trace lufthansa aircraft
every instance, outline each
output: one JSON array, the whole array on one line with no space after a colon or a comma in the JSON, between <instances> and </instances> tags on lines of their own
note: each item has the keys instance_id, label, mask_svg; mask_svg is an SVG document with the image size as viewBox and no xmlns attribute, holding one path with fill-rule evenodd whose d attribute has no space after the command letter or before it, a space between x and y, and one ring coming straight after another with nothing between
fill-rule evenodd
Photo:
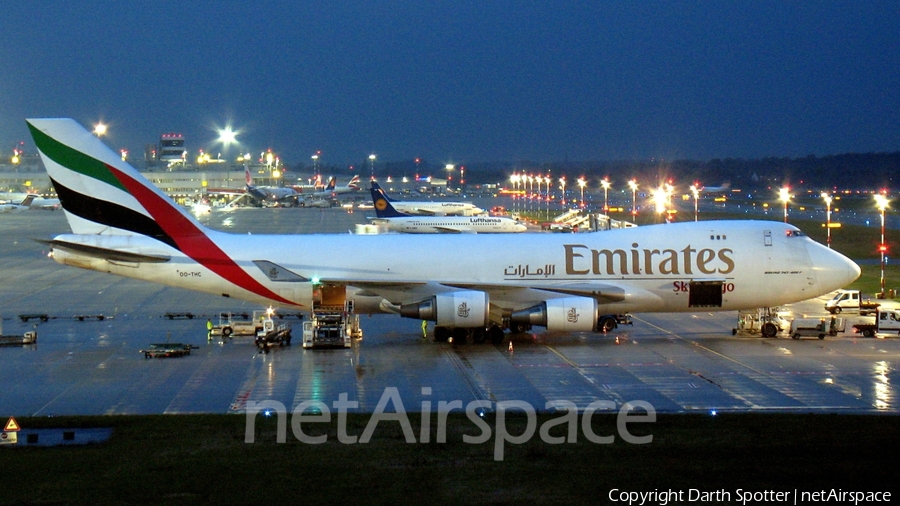
<instances>
[{"instance_id":1,"label":"lufthansa aircraft","mask_svg":"<svg viewBox=\"0 0 900 506\"><path fill-rule=\"evenodd\" d=\"M372 221L385 225L390 231L423 234L446 233L514 233L526 231L527 227L513 219L504 217L424 216L413 216L398 212L389 200L382 189L373 183L371 193L377 218Z\"/></svg>"},{"instance_id":2,"label":"lufthansa aircraft","mask_svg":"<svg viewBox=\"0 0 900 506\"><path fill-rule=\"evenodd\" d=\"M400 201L390 198L384 191L384 198L400 213L411 215L438 216L470 216L483 213L485 211L471 203L461 202L429 201ZM373 189L384 190L374 181L371 182Z\"/></svg>"},{"instance_id":3,"label":"lufthansa aircraft","mask_svg":"<svg viewBox=\"0 0 900 506\"><path fill-rule=\"evenodd\" d=\"M603 316L628 312L682 312L732 310L776 306L816 297L846 286L858 277L861 269L848 258L811 240L794 226L774 221L708 221L675 223L579 234L327 235L236 235L205 228L82 126L70 119L31 119L28 125L73 231L51 239L52 257L60 263L264 304L309 309L316 287L352 287L354 312L392 311L413 318L433 320L446 333L503 338L503 328L536 325L559 331L593 331Z\"/></svg>"}]
</instances>

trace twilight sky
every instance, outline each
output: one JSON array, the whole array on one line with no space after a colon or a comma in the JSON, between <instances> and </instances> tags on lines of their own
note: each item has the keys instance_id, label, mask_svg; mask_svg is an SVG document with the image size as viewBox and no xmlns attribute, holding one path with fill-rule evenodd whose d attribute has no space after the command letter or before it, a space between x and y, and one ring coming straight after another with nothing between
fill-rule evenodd
<instances>
[{"instance_id":1,"label":"twilight sky","mask_svg":"<svg viewBox=\"0 0 900 506\"><path fill-rule=\"evenodd\" d=\"M33 150L24 117L72 117L90 127L100 119L109 125L108 144L140 158L145 144L157 142L160 132L182 132L192 153L201 148L217 152L215 128L232 125L244 150L257 153L271 147L289 164L304 163L319 149L326 164L358 163L373 152L383 161L421 157L430 162L543 161L799 156L900 150L900 2L891 1L677 1L317 1L56 1L20 0L4 6L0 53L0 156L7 158L18 140Z\"/></svg>"}]
</instances>

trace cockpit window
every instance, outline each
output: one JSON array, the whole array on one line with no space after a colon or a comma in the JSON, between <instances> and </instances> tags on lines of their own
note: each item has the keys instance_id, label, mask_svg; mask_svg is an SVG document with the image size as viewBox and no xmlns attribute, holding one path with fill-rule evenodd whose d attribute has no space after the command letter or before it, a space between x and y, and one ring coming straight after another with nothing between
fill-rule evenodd
<instances>
[{"instance_id":1,"label":"cockpit window","mask_svg":"<svg viewBox=\"0 0 900 506\"><path fill-rule=\"evenodd\" d=\"M789 237L803 237L806 235L801 232L802 231L796 230L787 230L786 232L786 236Z\"/></svg>"}]
</instances>

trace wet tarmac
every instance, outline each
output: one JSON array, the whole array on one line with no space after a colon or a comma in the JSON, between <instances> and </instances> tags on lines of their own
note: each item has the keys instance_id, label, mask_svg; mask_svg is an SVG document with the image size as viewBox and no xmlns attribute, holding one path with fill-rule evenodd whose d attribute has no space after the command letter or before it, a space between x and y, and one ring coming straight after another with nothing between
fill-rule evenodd
<instances>
[{"instance_id":1,"label":"wet tarmac","mask_svg":"<svg viewBox=\"0 0 900 506\"><path fill-rule=\"evenodd\" d=\"M0 416L192 413L241 413L248 402L277 401L291 409L307 399L333 404L343 392L365 412L373 411L387 388L396 387L407 410L420 410L423 402L452 402L522 400L541 410L549 400L568 400L583 408L597 400L650 402L658 412L765 411L899 413L900 405L893 387L899 381L900 339L856 338L849 329L856 317L848 316L848 331L834 337L793 340L784 335L771 339L733 334L737 313L634 314L634 324L610 334L552 334L538 331L509 337L501 345L436 343L422 336L421 322L388 315L360 318L365 337L350 348L305 350L296 344L260 353L249 337L207 340L205 322L220 311L253 312L255 305L59 265L47 258L47 247L30 239L44 239L69 231L62 212L34 211L0 215L0 303L4 334L20 334L36 328L39 336L36 346L0 347ZM351 214L339 209L246 209L214 213L206 220L213 227L238 233L344 233L365 220L365 210ZM166 340L196 345L189 356L146 360L140 350ZM824 316L824 298L789 307L798 315ZM191 312L193 319L167 319L166 312ZM26 314L47 314L47 321L18 319Z\"/></svg>"}]
</instances>

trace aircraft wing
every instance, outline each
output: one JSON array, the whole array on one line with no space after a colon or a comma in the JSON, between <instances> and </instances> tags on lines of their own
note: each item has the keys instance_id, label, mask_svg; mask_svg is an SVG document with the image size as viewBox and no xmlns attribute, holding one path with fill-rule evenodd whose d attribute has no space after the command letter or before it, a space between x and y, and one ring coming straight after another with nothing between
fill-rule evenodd
<instances>
[{"instance_id":1,"label":"aircraft wing","mask_svg":"<svg viewBox=\"0 0 900 506\"><path fill-rule=\"evenodd\" d=\"M461 230L448 227L435 226L434 228L440 232L438 233L476 233L474 232L465 232Z\"/></svg>"},{"instance_id":2,"label":"aircraft wing","mask_svg":"<svg viewBox=\"0 0 900 506\"><path fill-rule=\"evenodd\" d=\"M437 282L417 283L386 283L361 280L341 283L361 289L357 296L380 296L396 304L406 303L426 298L437 294L457 290L475 290L489 293L491 302L505 307L512 308L529 306L549 298L553 298L553 294L582 296L593 298L600 304L622 302L636 298L652 302L659 298L645 291L609 283L593 283L567 284L562 286L546 285L536 282L532 286L493 284L442 284Z\"/></svg>"}]
</instances>

